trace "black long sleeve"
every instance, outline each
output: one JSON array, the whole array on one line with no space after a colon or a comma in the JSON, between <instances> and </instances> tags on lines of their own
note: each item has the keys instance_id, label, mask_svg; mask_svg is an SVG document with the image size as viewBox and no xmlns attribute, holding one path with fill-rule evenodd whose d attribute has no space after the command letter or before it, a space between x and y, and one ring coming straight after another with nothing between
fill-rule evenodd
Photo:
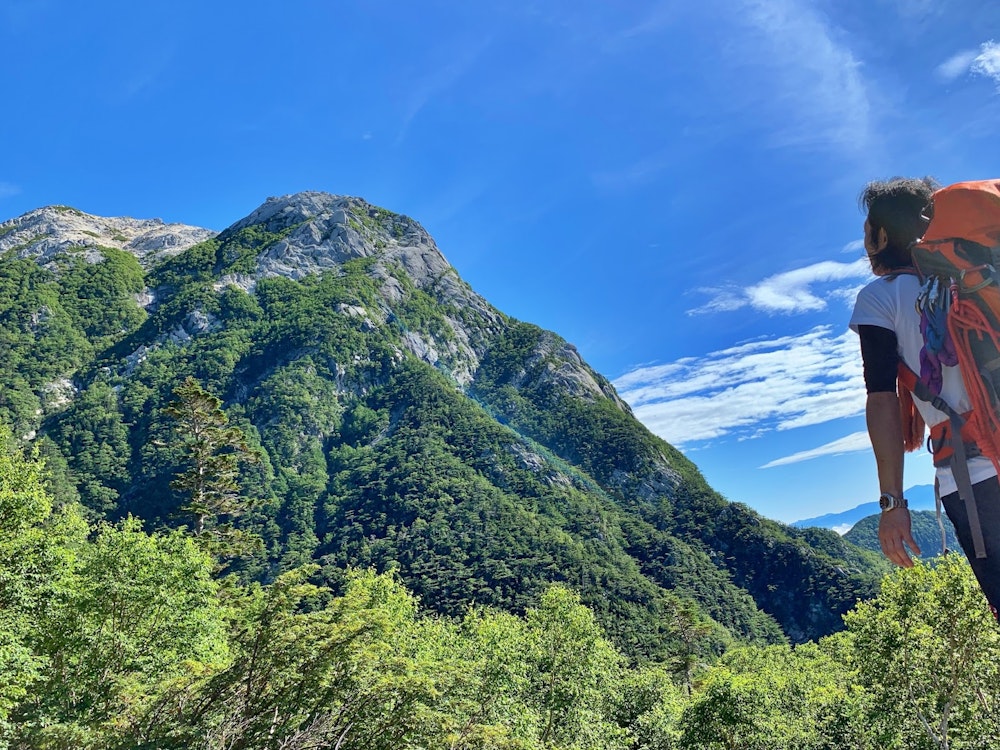
<instances>
[{"instance_id":1,"label":"black long sleeve","mask_svg":"<svg viewBox=\"0 0 1000 750\"><path fill-rule=\"evenodd\" d=\"M874 325L858 325L861 348L865 383L868 393L883 392L895 392L899 358L897 337L893 330Z\"/></svg>"}]
</instances>

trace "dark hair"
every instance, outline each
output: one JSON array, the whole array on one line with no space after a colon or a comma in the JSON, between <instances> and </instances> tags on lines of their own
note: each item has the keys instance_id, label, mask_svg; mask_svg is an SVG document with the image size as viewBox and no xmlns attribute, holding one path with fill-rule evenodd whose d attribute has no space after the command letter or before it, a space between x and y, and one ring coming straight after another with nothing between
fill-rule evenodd
<instances>
[{"instance_id":1,"label":"dark hair","mask_svg":"<svg viewBox=\"0 0 1000 750\"><path fill-rule=\"evenodd\" d=\"M878 232L881 228L886 231L888 242L885 248L871 257L873 270L878 273L912 266L910 245L923 236L932 215L931 195L940 186L932 177L916 178L895 177L885 181L873 181L866 186L859 197L859 206L866 211L873 243L877 245Z\"/></svg>"}]
</instances>

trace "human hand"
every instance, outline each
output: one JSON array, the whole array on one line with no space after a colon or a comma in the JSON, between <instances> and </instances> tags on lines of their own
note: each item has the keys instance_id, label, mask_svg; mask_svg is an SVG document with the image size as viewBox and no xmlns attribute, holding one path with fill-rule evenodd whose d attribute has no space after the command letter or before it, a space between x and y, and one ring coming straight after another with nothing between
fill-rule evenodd
<instances>
[{"instance_id":1,"label":"human hand","mask_svg":"<svg viewBox=\"0 0 1000 750\"><path fill-rule=\"evenodd\" d=\"M921 551L911 534L911 518L908 508L896 508L882 512L880 517L878 535L881 548L885 556L896 565L906 568L913 567L913 562L906 548L907 546L915 554L920 555Z\"/></svg>"}]
</instances>

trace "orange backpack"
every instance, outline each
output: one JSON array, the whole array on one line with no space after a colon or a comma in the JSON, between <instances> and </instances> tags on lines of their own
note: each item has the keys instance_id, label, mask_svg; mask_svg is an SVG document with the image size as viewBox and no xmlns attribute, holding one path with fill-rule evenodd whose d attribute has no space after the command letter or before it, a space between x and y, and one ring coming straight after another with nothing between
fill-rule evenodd
<instances>
[{"instance_id":1,"label":"orange backpack","mask_svg":"<svg viewBox=\"0 0 1000 750\"><path fill-rule=\"evenodd\" d=\"M923 238L912 246L912 259L923 283L920 301L923 327L930 317L940 322L938 334L947 339L950 362L958 365L972 408L960 415L927 388L927 379L901 367L900 382L909 391L949 415L950 419L932 428L929 444L937 465L950 465L969 514L977 556L985 556L966 460L969 454L989 457L1000 471L1000 269L1000 179L957 183L936 191L932 198L933 215ZM925 349L931 345L928 336L936 327L928 324L924 331ZM912 429L906 448L914 449Z\"/></svg>"}]
</instances>

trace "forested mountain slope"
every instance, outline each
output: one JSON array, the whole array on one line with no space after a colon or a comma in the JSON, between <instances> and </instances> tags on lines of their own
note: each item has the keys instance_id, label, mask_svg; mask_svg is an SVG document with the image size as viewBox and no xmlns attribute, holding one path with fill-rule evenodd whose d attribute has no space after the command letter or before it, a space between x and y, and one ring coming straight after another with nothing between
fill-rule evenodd
<instances>
[{"instance_id":1,"label":"forested mountain slope","mask_svg":"<svg viewBox=\"0 0 1000 750\"><path fill-rule=\"evenodd\" d=\"M316 560L326 581L339 586L347 566L395 570L427 608L458 615L473 602L523 612L550 581L574 587L620 645L636 657L719 648L734 637L761 643L815 638L841 627L841 614L872 592L884 566L876 557L821 529L795 529L770 521L712 491L691 462L640 424L606 381L560 336L502 314L463 282L419 223L354 198L303 193L271 200L221 233L159 222L95 217L64 206L41 209L0 224L0 417L46 456L57 498L79 500L95 518L142 517L157 525L192 524L183 493L170 483L186 463L175 420L165 409L189 376L216 396L258 460L241 463L239 511L224 520L262 538L263 548L233 563L242 576L270 581L282 571Z\"/></svg>"}]
</instances>

